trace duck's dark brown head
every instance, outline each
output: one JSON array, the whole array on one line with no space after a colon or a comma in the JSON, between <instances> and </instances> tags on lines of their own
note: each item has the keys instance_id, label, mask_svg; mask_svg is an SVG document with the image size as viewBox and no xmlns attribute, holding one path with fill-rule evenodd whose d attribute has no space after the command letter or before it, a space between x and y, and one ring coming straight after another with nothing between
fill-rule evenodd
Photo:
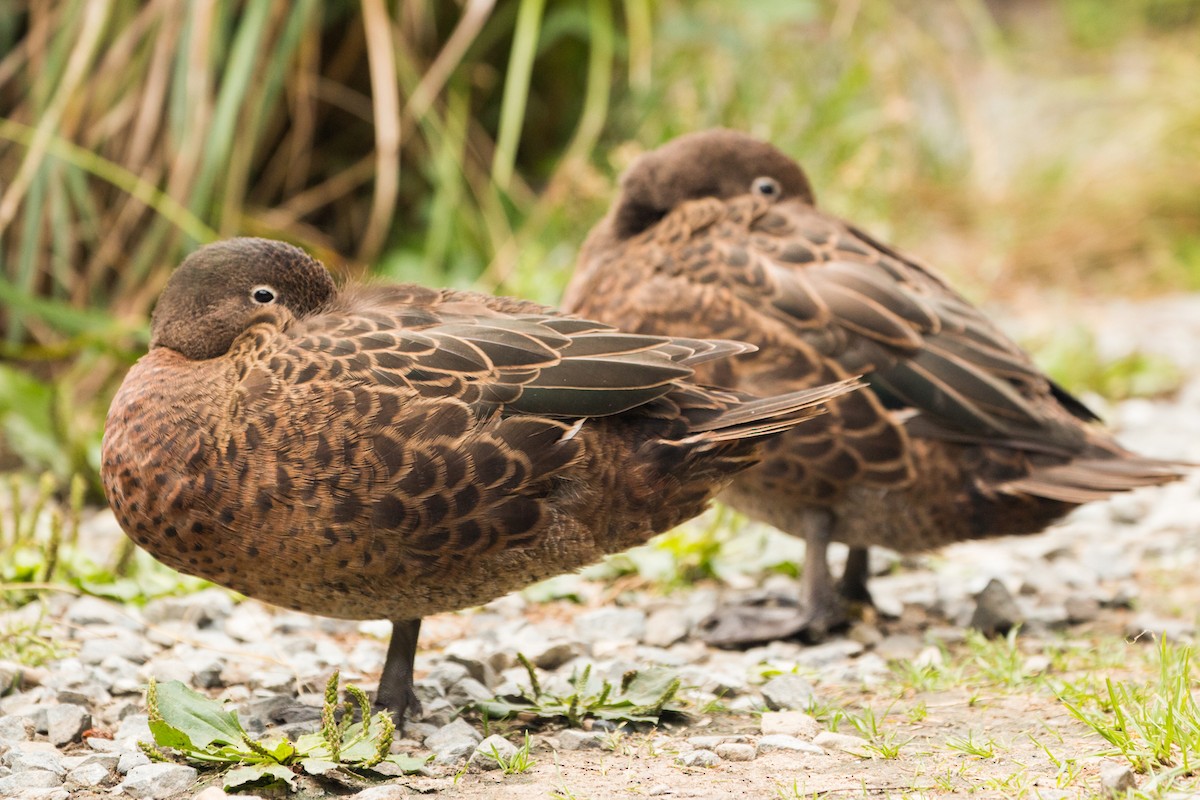
<instances>
[{"instance_id":1,"label":"duck's dark brown head","mask_svg":"<svg viewBox=\"0 0 1200 800\"><path fill-rule=\"evenodd\" d=\"M281 306L298 318L326 307L337 292L331 277L323 265L298 248L282 242L255 238L236 238L204 246L186 258L171 276L153 312L151 331L151 348L170 348L193 360L215 358L227 352L237 336L275 307Z\"/></svg>"},{"instance_id":2,"label":"duck's dark brown head","mask_svg":"<svg viewBox=\"0 0 1200 800\"><path fill-rule=\"evenodd\" d=\"M619 240L633 236L652 226L683 202L709 197L727 199L747 194L757 194L774 199L796 199L809 204L815 203L809 181L797 163L771 145L740 132L723 129L713 129L679 137L637 159L621 180L622 191L612 218L615 234Z\"/></svg>"}]
</instances>

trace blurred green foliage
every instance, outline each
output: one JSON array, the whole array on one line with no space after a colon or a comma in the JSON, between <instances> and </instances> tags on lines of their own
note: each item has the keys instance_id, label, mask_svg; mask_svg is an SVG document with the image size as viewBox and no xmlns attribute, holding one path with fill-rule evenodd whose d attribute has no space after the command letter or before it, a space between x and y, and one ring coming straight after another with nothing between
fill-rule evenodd
<instances>
[{"instance_id":1,"label":"blurred green foliage","mask_svg":"<svg viewBox=\"0 0 1200 800\"><path fill-rule=\"evenodd\" d=\"M209 585L204 580L180 574L157 562L147 552L133 548L132 541L122 539L116 552L106 553L109 547L81 540L80 525L87 482L78 475L65 486L60 486L52 474L46 472L35 483L20 474L0 475L0 608L23 605L48 587L73 593L93 595L123 602L142 603L154 597L192 592ZM26 632L36 639L35 630Z\"/></svg>"},{"instance_id":2,"label":"blurred green foliage","mask_svg":"<svg viewBox=\"0 0 1200 800\"><path fill-rule=\"evenodd\" d=\"M1200 288L1200 63L1200 0L929 0L900 4L826 0L436 0L430 2L230 0L220 2L21 0L0 5L0 356L0 464L18 462L66 476L94 472L103 410L131 359L144 350L147 313L173 266L199 242L240 233L299 241L345 275L372 270L389 278L480 288L554 302L571 268L577 247L612 198L615 176L640 152L678 134L713 125L735 126L772 140L806 164L823 205L939 266L976 298L1002 297L1014 286L1051 281L1087 294Z\"/></svg>"}]
</instances>

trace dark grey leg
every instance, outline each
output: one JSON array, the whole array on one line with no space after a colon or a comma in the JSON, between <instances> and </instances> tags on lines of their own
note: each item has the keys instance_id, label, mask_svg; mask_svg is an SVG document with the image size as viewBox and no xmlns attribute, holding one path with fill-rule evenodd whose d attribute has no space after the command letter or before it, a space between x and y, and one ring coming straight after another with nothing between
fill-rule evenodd
<instances>
[{"instance_id":1,"label":"dark grey leg","mask_svg":"<svg viewBox=\"0 0 1200 800\"><path fill-rule=\"evenodd\" d=\"M420 715L421 705L413 690L413 669L421 620L393 620L393 630L375 702L377 706L390 710L398 727L402 727L406 712L410 710Z\"/></svg>"},{"instance_id":2,"label":"dark grey leg","mask_svg":"<svg viewBox=\"0 0 1200 800\"><path fill-rule=\"evenodd\" d=\"M828 562L828 548L831 541L832 518L824 515L820 524L812 525L806 537L805 561L801 584L803 610L797 630L807 641L820 641L831 631L846 624L848 620L844 601L835 588Z\"/></svg>"},{"instance_id":3,"label":"dark grey leg","mask_svg":"<svg viewBox=\"0 0 1200 800\"><path fill-rule=\"evenodd\" d=\"M833 522L831 515L822 513L811 518L806 537L805 563L801 583L801 608L744 604L723 606L699 624L697 634L701 639L714 646L735 647L800 636L807 641L820 641L831 631L846 624L848 619L844 600L835 588L827 559L827 552L831 537Z\"/></svg>"},{"instance_id":4,"label":"dark grey leg","mask_svg":"<svg viewBox=\"0 0 1200 800\"><path fill-rule=\"evenodd\" d=\"M865 547L850 548L845 567L838 589L840 596L849 602L862 604L868 606L874 606L867 584L869 577L869 550Z\"/></svg>"}]
</instances>

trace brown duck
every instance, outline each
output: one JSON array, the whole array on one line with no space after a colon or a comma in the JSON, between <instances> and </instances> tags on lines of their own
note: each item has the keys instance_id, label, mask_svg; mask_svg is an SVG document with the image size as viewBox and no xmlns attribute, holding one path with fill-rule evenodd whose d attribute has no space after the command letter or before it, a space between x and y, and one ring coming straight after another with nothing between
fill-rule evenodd
<instances>
[{"instance_id":1,"label":"brown duck","mask_svg":"<svg viewBox=\"0 0 1200 800\"><path fill-rule=\"evenodd\" d=\"M117 519L132 538L166 564L271 603L329 617L392 619L393 634L376 701L401 717L413 703L412 668L421 617L477 604L636 544L698 513L733 474L753 464L761 442L820 412L822 402L853 388L852 382L761 400L691 384L694 367L753 349L739 343L625 334L524 301L408 285L349 286L338 291L323 265L288 244L258 239L236 239L197 250L172 276L153 315L151 349L129 372L108 413L102 460L103 483Z\"/></svg>"},{"instance_id":2,"label":"brown duck","mask_svg":"<svg viewBox=\"0 0 1200 800\"><path fill-rule=\"evenodd\" d=\"M1097 415L1039 371L1024 352L928 267L815 207L813 194L802 168L771 145L734 131L714 130L680 137L637 160L622 179L619 198L585 244L563 304L567 311L645 334L725 337L756 344L757 350L698 368L702 381L765 396L864 374L870 388L832 401L831 413L766 444L761 465L738 476L722 498L743 512L807 540L801 610L729 608L706 621L709 642L735 644L799 634L816 637L845 620L845 598L868 602L866 547L876 544L910 552L975 538L1037 532L1079 504L1138 487L1164 483L1179 478L1182 465L1143 458L1123 449L1098 424ZM835 590L825 555L830 541L844 542L852 548L839 590Z\"/></svg>"}]
</instances>

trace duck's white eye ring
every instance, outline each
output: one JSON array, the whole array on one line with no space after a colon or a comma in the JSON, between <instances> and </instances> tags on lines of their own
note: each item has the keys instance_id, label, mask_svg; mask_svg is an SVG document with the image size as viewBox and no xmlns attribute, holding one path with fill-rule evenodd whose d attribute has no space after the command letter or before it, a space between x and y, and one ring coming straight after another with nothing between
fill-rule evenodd
<instances>
[{"instance_id":1,"label":"duck's white eye ring","mask_svg":"<svg viewBox=\"0 0 1200 800\"><path fill-rule=\"evenodd\" d=\"M752 193L765 197L774 198L779 197L782 191L780 184L776 179L765 176L761 176L756 178L752 181L751 188Z\"/></svg>"},{"instance_id":2,"label":"duck's white eye ring","mask_svg":"<svg viewBox=\"0 0 1200 800\"><path fill-rule=\"evenodd\" d=\"M253 302L260 305L268 305L274 303L277 298L277 292L273 287L265 285L253 287L250 292L250 296Z\"/></svg>"}]
</instances>

